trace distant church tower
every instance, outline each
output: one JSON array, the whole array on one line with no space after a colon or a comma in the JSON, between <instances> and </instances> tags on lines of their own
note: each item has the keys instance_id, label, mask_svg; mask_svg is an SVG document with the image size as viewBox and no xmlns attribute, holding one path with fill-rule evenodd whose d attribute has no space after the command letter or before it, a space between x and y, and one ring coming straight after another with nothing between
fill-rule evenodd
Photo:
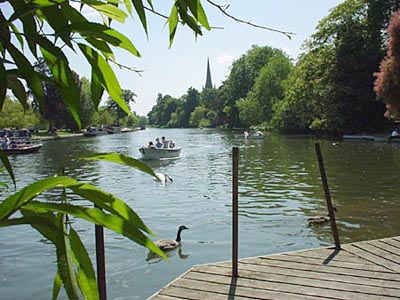
<instances>
[{"instance_id":1,"label":"distant church tower","mask_svg":"<svg viewBox=\"0 0 400 300\"><path fill-rule=\"evenodd\" d=\"M205 87L203 88L208 89L209 89L213 88L211 76L210 64L209 63L209 57L207 60L207 71Z\"/></svg>"}]
</instances>

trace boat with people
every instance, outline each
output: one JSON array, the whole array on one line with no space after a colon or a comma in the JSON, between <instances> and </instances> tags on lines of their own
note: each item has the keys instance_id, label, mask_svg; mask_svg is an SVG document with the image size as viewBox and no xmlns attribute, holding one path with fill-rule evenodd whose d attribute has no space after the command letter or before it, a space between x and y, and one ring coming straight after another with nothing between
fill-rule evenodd
<instances>
[{"instance_id":1,"label":"boat with people","mask_svg":"<svg viewBox=\"0 0 400 300\"><path fill-rule=\"evenodd\" d=\"M8 155L11 154L22 154L37 153L43 145L41 139L37 138L32 138L30 134L27 134L23 131L19 131L12 135L13 136L3 135L0 139L0 151Z\"/></svg>"},{"instance_id":2,"label":"boat with people","mask_svg":"<svg viewBox=\"0 0 400 300\"><path fill-rule=\"evenodd\" d=\"M160 142L158 138L156 140L157 142L154 146L153 142L148 142L150 143L146 146L140 147L139 150L143 159L148 160L174 159L179 157L181 152L181 148L180 147L176 147L173 141L171 140L166 140L163 136L162 142Z\"/></svg>"}]
</instances>

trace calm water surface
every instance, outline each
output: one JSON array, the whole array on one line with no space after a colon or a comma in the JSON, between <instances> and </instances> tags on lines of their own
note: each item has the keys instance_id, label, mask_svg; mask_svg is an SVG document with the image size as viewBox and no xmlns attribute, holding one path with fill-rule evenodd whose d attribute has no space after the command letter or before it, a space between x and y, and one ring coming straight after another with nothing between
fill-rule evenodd
<instances>
[{"instance_id":1,"label":"calm water surface","mask_svg":"<svg viewBox=\"0 0 400 300\"><path fill-rule=\"evenodd\" d=\"M329 141L306 137L267 135L265 141L246 141L234 139L232 133L205 129L148 129L148 130L116 135L46 142L40 153L10 157L17 179L19 189L38 179L52 176L64 168L66 174L84 182L88 182L116 195L128 203L160 238L174 238L179 225L184 224L191 229L183 232L182 248L172 253L169 261L149 260L147 250L116 234L106 230L107 293L109 299L145 299L193 265L231 259L231 203L232 145L240 148L239 178L240 240L239 257L245 257L284 252L333 244L329 226L310 228L305 225L308 216L327 213L314 148L315 142L320 142L332 196L337 214L342 243L400 235L398 195L398 171L400 167L400 145L383 143L340 142L336 145ZM34 230L27 226L0 229L0 299L51 299L52 284L56 269L54 247ZM171 185L162 186L147 175L130 168L103 162L81 162L79 155L91 152L118 152L139 158L138 148L148 142L164 135L173 139L183 149L180 159L148 163L156 172L167 173L175 180ZM92 225L77 220L75 224L94 261L94 230ZM57 197L58 193L49 193L48 197Z\"/></svg>"}]
</instances>

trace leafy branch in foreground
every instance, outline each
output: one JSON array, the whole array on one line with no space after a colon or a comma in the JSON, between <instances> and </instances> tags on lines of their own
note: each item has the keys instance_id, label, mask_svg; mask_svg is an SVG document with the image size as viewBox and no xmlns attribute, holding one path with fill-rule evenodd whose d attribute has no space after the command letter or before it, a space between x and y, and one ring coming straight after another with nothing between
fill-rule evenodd
<instances>
[{"instance_id":1,"label":"leafy branch in foreground","mask_svg":"<svg viewBox=\"0 0 400 300\"><path fill-rule=\"evenodd\" d=\"M53 299L56 299L63 285L70 299L80 299L80 294L86 299L98 299L99 295L94 271L87 251L79 236L69 221L70 217L80 219L109 229L130 239L136 243L165 258L165 254L156 246L147 235L155 235L143 222L140 218L127 204L117 197L90 184L80 182L72 178L63 176L57 176L36 181L8 197L0 204L0 227L19 225L29 225L35 229L47 239L53 243L56 248L57 262L57 273L54 280ZM83 159L100 160L116 163L137 169L155 177L154 172L143 162L121 154L110 153L87 155ZM68 203L66 196L68 191L94 204L93 208ZM60 190L60 199L53 201L41 201L36 199L48 190Z\"/></svg>"}]
</instances>

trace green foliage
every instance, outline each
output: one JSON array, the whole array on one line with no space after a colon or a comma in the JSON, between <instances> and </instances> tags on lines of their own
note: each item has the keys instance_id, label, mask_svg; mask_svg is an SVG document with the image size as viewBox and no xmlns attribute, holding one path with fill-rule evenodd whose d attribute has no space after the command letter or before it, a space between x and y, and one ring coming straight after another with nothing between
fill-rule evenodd
<instances>
[{"instance_id":1,"label":"green foliage","mask_svg":"<svg viewBox=\"0 0 400 300\"><path fill-rule=\"evenodd\" d=\"M284 130L305 130L309 129L340 132L379 131L384 124L383 114L384 110L383 104L376 101L373 91L373 74L377 68L384 52L385 40L381 33L383 24L387 24L389 12L395 7L399 6L399 2L380 0L375 1L359 0L347 0L333 9L329 15L320 22L315 33L305 45L305 52L299 60L293 72L297 76L290 76L285 93L284 103L275 105L276 112L273 118L273 124L277 127Z\"/></svg>"},{"instance_id":2,"label":"green foliage","mask_svg":"<svg viewBox=\"0 0 400 300\"><path fill-rule=\"evenodd\" d=\"M13 101L7 97L4 102L3 108L0 112L0 128L21 128L36 127L40 122L40 116L36 113L28 106L25 110L19 102Z\"/></svg>"},{"instance_id":3,"label":"green foliage","mask_svg":"<svg viewBox=\"0 0 400 300\"><path fill-rule=\"evenodd\" d=\"M126 114L132 114L123 96L123 92L111 66L114 62L121 67L126 67L116 62L112 47L124 50L136 57L141 56L133 43L125 36L111 27L111 21L123 23L132 13L133 7L140 20L141 25L147 34L147 13L154 9L150 0L146 1L151 9L146 9L142 0L122 1L95 1L89 0L73 1L51 0L31 1L9 0L0 3L8 8L0 11L0 59L0 112L5 106L7 88L11 91L26 110L28 106L25 86L30 90L41 112L56 113L69 113L74 119L79 129L82 124L81 119L83 115L80 109L81 103L90 94L92 98L93 108L97 110L105 90ZM99 299L96 281L90 258L76 232L69 221L69 215L110 229L129 238L163 257L166 257L145 234L152 234L132 209L118 198L89 184L82 183L70 178L61 176L38 180L0 202L0 227L24 224L29 224L55 245L57 258L57 273L54 280L53 299L56 299L63 285L70 299ZM180 0L174 2L169 24L171 45L174 38L176 30L180 22L187 25L196 35L201 33L201 26L209 31L210 27L200 0ZM79 91L79 80L70 68L66 49L85 58L91 69L90 93L85 89L83 100ZM97 207L91 208L69 204L65 196L67 190L93 203ZM143 166L129 158L102 155L96 158L121 163L143 170ZM53 189L61 190L59 201L44 202L35 200L40 194ZM82 11L88 6L102 17L103 23L97 23L86 18ZM28 61L27 56L39 61L42 56L47 68L41 73L36 67L41 67ZM0 159L14 182L15 180L7 158L1 153ZM99 110L99 122L109 123L110 119L103 110ZM46 84L54 87L47 95L49 101L45 101ZM55 108L45 107L54 103ZM52 96L57 100L52 102ZM50 118L54 121L58 118Z\"/></svg>"}]
</instances>

